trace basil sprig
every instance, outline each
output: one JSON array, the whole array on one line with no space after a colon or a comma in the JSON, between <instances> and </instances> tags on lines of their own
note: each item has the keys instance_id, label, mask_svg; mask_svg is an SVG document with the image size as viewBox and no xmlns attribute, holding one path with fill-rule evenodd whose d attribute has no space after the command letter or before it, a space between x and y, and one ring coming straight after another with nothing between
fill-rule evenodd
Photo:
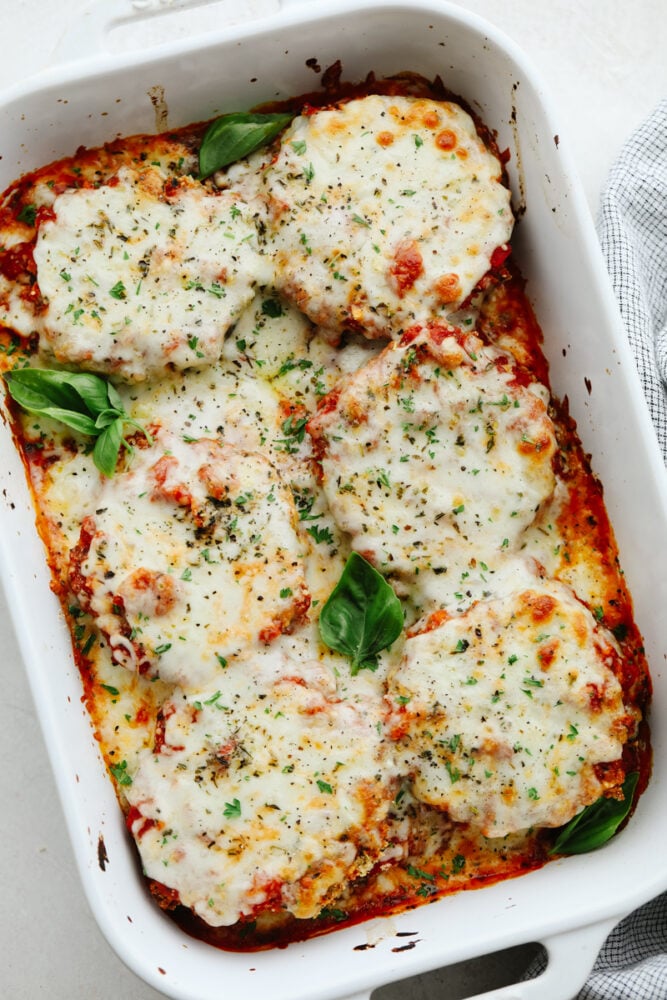
<instances>
[{"instance_id":1,"label":"basil sprig","mask_svg":"<svg viewBox=\"0 0 667 1000\"><path fill-rule=\"evenodd\" d=\"M322 609L319 620L320 635L326 645L350 658L352 675L363 669L377 670L379 652L391 645L404 629L404 618L401 603L392 588L372 565L354 551L348 559L343 573Z\"/></svg>"},{"instance_id":2,"label":"basil sprig","mask_svg":"<svg viewBox=\"0 0 667 1000\"><path fill-rule=\"evenodd\" d=\"M576 815L560 832L549 852L551 854L575 854L586 853L602 846L615 834L619 826L629 813L638 779L638 772L632 772L627 775L622 787L624 796L623 800L602 797Z\"/></svg>"},{"instance_id":3,"label":"basil sprig","mask_svg":"<svg viewBox=\"0 0 667 1000\"><path fill-rule=\"evenodd\" d=\"M200 178L205 179L218 170L239 160L272 141L292 120L293 115L281 113L262 114L254 113L236 112L223 115L211 124L204 135L199 152L199 164Z\"/></svg>"},{"instance_id":4,"label":"basil sprig","mask_svg":"<svg viewBox=\"0 0 667 1000\"><path fill-rule=\"evenodd\" d=\"M14 401L26 411L48 417L62 423L78 432L96 438L93 454L94 464L106 477L114 475L121 445L132 450L124 435L124 424L131 425L152 441L145 429L126 414L120 395L109 381L93 374L33 368L22 368L5 373L4 378L10 395Z\"/></svg>"}]
</instances>

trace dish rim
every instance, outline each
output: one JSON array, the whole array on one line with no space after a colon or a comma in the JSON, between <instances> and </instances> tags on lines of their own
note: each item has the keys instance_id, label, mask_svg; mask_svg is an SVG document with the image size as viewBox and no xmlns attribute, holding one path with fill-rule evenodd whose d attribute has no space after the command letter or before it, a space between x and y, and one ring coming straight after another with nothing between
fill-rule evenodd
<instances>
[{"instance_id":1,"label":"dish rim","mask_svg":"<svg viewBox=\"0 0 667 1000\"><path fill-rule=\"evenodd\" d=\"M232 45L239 39L247 39L262 32L268 35L276 24L282 29L304 23L305 14L309 23L323 22L330 17L337 19L348 13L362 11L373 11L377 16L386 10L394 11L401 10L413 16L415 12L433 12L434 16L446 15L449 20L475 28L504 48L527 79L534 83L534 75L523 55L514 44L491 25L466 10L447 3L421 3L413 4L391 0L379 3L374 0L364 0L363 3L330 3L319 5L316 11L308 6L288 7L276 15L258 20L252 24L223 28L215 36L206 38L206 47L212 49L221 45ZM195 38L168 44L151 54L148 59L140 53L133 53L128 56L111 54L102 61L96 56L70 65L53 69L13 88L0 98L0 109L28 94L36 94L51 87L60 86L78 85L93 76L100 76L112 70L120 72L138 65L145 67L155 66L176 56L180 57L200 50L202 39ZM90 887L89 864L82 850L75 852L86 892L102 929L119 954L127 961L122 952L125 946L114 943L118 938L118 926L106 920L101 921L93 902L97 897L97 890ZM612 913L608 904L592 905L586 912L585 922L623 916L624 912L648 898L646 886L642 889L638 884L633 894L625 894L621 908ZM40 718L40 722L50 747L52 738L58 744L61 740L54 713L49 712L40 694L37 675L27 670ZM30 623L22 608L17 617L18 624L16 631L26 664L32 661L28 658L38 658L43 654L38 645L38 637L31 635ZM72 808L71 795L75 788L74 783L68 791L63 791L62 776L56 773L56 781L63 805L73 843L81 845L81 830L77 826L79 809ZM594 238L594 231L588 222L582 225L581 232L588 243L587 252L597 249L597 256L592 254L590 263L602 286L606 276L597 245L591 242L591 230ZM6 557L14 558L10 547L3 536L0 542L4 557L2 561L2 577L6 592L10 597L17 581ZM561 915L545 921L540 937L549 937L577 924L568 923ZM381 980L373 981L375 985L434 967L432 962L422 963L414 960L405 964L410 967ZM606 320L617 329L617 340L622 344L618 336L621 328L616 305L608 286L608 306ZM584 196L574 181L571 191L576 211L586 213ZM662 462L660 458L661 477L659 471L656 476L663 498L667 498L667 483ZM500 947L519 942L505 931L495 940L494 945ZM650 891L650 895L667 886L667 865ZM543 96L545 120L548 125L555 122L547 98ZM159 989L163 989L167 984L163 978L153 973L149 981ZM639 421L654 434L646 407ZM447 958L448 963L472 955L460 950ZM429 908L451 906L451 900L458 897L446 897ZM103 772L103 779L108 784L115 813L119 812L110 783ZM573 177L571 163L567 164L566 143L561 152L565 166ZM356 977L353 982L348 981L346 989L357 989L363 978ZM171 993L175 997L200 997L199 993ZM145 969L138 970L132 962L128 962L143 978L147 978ZM510 890L516 884L514 879L501 884ZM334 993L321 993L322 997L344 995L338 991ZM628 348L622 361L633 360ZM547 869L563 866L561 862L552 862ZM301 945L289 946L298 952ZM111 815L108 821L111 826L115 821ZM403 919L401 914L399 918L382 918L388 920ZM10 477L19 471L12 468ZM346 931L337 931L336 935L344 935ZM653 451L659 455L656 442ZM486 895L495 887L487 887ZM650 441L646 449L651 452ZM52 760L52 764L56 771L56 762ZM106 820L101 820L101 825L105 826ZM667 501L662 510L667 510ZM61 609L56 604L58 615ZM530 940L522 935L521 940ZM540 873L532 873L533 878Z\"/></svg>"}]
</instances>

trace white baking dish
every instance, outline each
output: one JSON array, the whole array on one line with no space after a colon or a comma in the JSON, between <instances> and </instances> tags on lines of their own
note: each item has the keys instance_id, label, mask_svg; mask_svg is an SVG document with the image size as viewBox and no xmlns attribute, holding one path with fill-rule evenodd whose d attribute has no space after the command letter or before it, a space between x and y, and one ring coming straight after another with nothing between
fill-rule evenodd
<instances>
[{"instance_id":1,"label":"white baking dish","mask_svg":"<svg viewBox=\"0 0 667 1000\"><path fill-rule=\"evenodd\" d=\"M664 660L667 649L667 575L660 575L659 553L667 551L667 479L582 194L573 176L562 128L524 56L495 30L460 9L441 3L388 2L292 4L248 24L209 28L207 36L169 43L149 53L114 54L106 50L105 35L120 5L109 0L92 8L69 37L70 51L88 52L85 58L43 75L5 95L0 108L0 190L21 173L84 145L95 145L113 136L164 127L155 117L167 107L170 127L311 89L317 81L305 60L315 58L322 68L341 57L346 78L359 78L372 68L379 76L408 68L443 77L448 87L466 97L489 125L498 129L500 148L510 147L515 206L526 207L516 234L517 253L543 330L555 393L567 397L605 491L653 674L655 695L652 724L656 771L629 827L597 853L552 863L539 872L280 950L244 955L224 953L184 936L149 899L81 702L81 686L58 603L52 594L22 469L5 426L0 427L0 545L3 577L88 899L104 933L123 960L152 985L175 999L205 1000L241 994L248 1000L317 1000L367 996L374 987L415 973L527 941L544 941L551 961L540 979L495 992L497 998L568 1000L580 987L607 932L620 917L667 886L665 773L667 769L667 683ZM101 866L99 848L102 839L109 860ZM148 12L161 5L137 0Z\"/></svg>"}]
</instances>

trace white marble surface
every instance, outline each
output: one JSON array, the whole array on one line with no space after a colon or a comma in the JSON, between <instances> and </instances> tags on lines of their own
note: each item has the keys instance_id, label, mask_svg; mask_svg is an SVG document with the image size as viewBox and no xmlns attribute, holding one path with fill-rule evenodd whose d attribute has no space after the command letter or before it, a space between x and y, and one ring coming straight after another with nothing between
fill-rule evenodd
<instances>
[{"instance_id":1,"label":"white marble surface","mask_svg":"<svg viewBox=\"0 0 667 1000\"><path fill-rule=\"evenodd\" d=\"M125 969L99 933L80 887L50 769L4 600L0 598L0 641L3 697L0 701L0 838L1 930L0 995L6 1000L118 1000L150 1000L160 995ZM493 21L528 52L539 69L567 125L571 147L593 212L609 167L625 138L667 93L667 6L659 0L519 0L460 0L459 4ZM4 44L0 65L0 89L50 63L66 17L72 17L78 5L49 0L0 0L0 37ZM390 995L411 1000L441 1000L474 989L476 981L466 969L463 974L410 982Z\"/></svg>"}]
</instances>

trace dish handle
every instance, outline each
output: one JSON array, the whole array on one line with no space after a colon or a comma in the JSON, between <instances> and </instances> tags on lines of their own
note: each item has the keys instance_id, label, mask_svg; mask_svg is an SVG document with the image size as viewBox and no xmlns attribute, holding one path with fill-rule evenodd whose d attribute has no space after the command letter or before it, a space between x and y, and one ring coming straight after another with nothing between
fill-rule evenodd
<instances>
[{"instance_id":1,"label":"dish handle","mask_svg":"<svg viewBox=\"0 0 667 1000\"><path fill-rule=\"evenodd\" d=\"M191 29L184 34L195 36L204 30L191 15L193 11L207 7L216 7L216 27L222 27L261 19L277 13L282 9L313 1L309 0L119 0L92 0L71 18L52 54L51 63L61 65L108 54L111 49L110 42L113 32L130 35L132 27L151 20L156 22L155 40L148 43L150 48L170 40L169 33L157 28L158 19L165 19L167 15L177 15L178 28L182 30L185 19L190 15ZM183 37L183 31L179 30L179 37ZM142 44L142 52L147 50Z\"/></svg>"},{"instance_id":2,"label":"dish handle","mask_svg":"<svg viewBox=\"0 0 667 1000\"><path fill-rule=\"evenodd\" d=\"M467 1000L573 1000L585 984L605 940L621 918L617 917L553 936L542 942L547 953L548 963L546 968L538 977L468 997ZM347 997L343 1000L370 1000L372 992L361 992Z\"/></svg>"}]
</instances>

